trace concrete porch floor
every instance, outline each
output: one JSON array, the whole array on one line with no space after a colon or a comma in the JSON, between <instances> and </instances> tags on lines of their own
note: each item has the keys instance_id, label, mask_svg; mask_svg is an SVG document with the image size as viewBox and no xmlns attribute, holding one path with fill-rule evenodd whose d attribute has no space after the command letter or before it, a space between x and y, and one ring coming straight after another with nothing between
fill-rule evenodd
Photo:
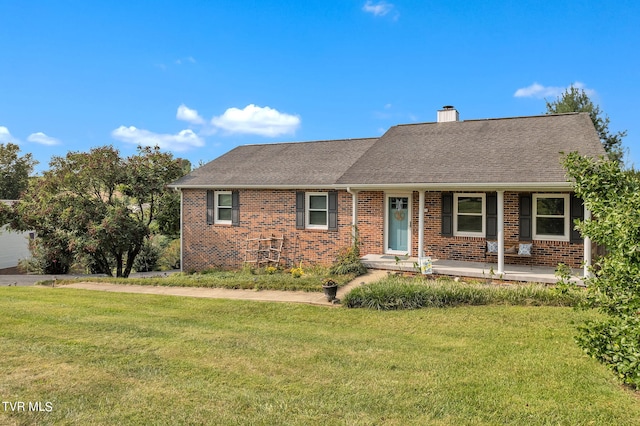
<instances>
[{"instance_id":1,"label":"concrete porch floor","mask_svg":"<svg viewBox=\"0 0 640 426\"><path fill-rule=\"evenodd\" d=\"M446 260L440 260L433 258L433 274L477 278L490 278L489 272L491 267L497 272L497 263L483 262L470 262ZM505 264L505 272L501 278L507 281L516 281L546 283L556 284L555 268L538 266L526 266ZM413 257L407 258L402 256L397 263L394 255L376 255L370 254L361 258L367 268L398 271L415 271L414 262L418 263L418 258ZM572 281L582 285L582 269L572 269ZM501 277L494 272L493 278L497 279Z\"/></svg>"}]
</instances>

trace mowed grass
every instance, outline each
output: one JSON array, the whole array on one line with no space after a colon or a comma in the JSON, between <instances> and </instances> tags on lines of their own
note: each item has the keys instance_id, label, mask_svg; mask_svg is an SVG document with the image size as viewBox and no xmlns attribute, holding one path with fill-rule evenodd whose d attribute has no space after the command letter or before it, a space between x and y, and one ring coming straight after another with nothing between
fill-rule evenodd
<instances>
[{"instance_id":1,"label":"mowed grass","mask_svg":"<svg viewBox=\"0 0 640 426\"><path fill-rule=\"evenodd\" d=\"M479 306L405 311L378 311L285 304L110 293L60 288L0 287L2 371L0 387L1 401L51 401L53 412L13 412L0 408L0 424L41 425L55 424L130 425L218 424L295 425L323 424L460 425L503 424L640 425L640 401L636 394L620 386L606 368L583 355L572 340L576 323L596 314L557 307Z\"/></svg>"}]
</instances>

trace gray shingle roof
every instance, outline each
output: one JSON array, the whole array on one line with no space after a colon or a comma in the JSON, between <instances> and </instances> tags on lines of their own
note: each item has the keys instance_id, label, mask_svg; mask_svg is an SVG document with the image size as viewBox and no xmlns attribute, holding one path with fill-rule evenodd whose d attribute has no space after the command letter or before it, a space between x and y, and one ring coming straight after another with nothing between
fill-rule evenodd
<instances>
[{"instance_id":1,"label":"gray shingle roof","mask_svg":"<svg viewBox=\"0 0 640 426\"><path fill-rule=\"evenodd\" d=\"M294 143L283 143L240 146L176 181L171 185L176 187L187 186L266 186L270 185L277 186L333 186L339 178L377 140L374 138Z\"/></svg>"},{"instance_id":2,"label":"gray shingle roof","mask_svg":"<svg viewBox=\"0 0 640 426\"><path fill-rule=\"evenodd\" d=\"M605 155L604 150L588 114L584 113L570 114L418 124L393 126L338 180L338 184L454 183L566 182L565 173L561 165L561 152L577 151L584 155L594 156Z\"/></svg>"},{"instance_id":3,"label":"gray shingle roof","mask_svg":"<svg viewBox=\"0 0 640 426\"><path fill-rule=\"evenodd\" d=\"M379 138L240 146L173 183L174 187L287 186L295 187L367 185L503 183L559 183L567 181L561 163L561 152L576 152L595 157L606 154L588 114L584 113L566 114L436 123L411 124L394 126Z\"/></svg>"}]
</instances>

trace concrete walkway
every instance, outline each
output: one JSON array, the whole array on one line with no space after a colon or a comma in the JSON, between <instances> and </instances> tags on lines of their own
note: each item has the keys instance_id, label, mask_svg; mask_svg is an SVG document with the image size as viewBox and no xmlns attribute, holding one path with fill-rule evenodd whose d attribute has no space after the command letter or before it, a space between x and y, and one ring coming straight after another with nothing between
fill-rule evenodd
<instances>
[{"instance_id":1,"label":"concrete walkway","mask_svg":"<svg viewBox=\"0 0 640 426\"><path fill-rule=\"evenodd\" d=\"M128 285L106 283L82 282L81 283L67 284L57 287L62 289L69 288L115 292L149 294L211 298L245 300L300 303L330 306L335 305L327 300L324 294L316 292L290 291L229 289L215 288L174 287L154 286ZM353 288L368 283L375 281L387 275L387 271L377 270L371 270L366 274L358 277L338 290L337 298L340 299Z\"/></svg>"}]
</instances>

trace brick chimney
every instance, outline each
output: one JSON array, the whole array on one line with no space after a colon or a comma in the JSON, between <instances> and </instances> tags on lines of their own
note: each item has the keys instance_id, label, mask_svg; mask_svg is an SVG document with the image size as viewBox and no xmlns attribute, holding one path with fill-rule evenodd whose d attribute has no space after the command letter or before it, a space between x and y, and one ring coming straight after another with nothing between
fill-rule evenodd
<instances>
[{"instance_id":1,"label":"brick chimney","mask_svg":"<svg viewBox=\"0 0 640 426\"><path fill-rule=\"evenodd\" d=\"M459 114L457 110L452 106L448 105L441 108L443 109L437 111L437 123L444 122L450 122L459 121Z\"/></svg>"}]
</instances>

